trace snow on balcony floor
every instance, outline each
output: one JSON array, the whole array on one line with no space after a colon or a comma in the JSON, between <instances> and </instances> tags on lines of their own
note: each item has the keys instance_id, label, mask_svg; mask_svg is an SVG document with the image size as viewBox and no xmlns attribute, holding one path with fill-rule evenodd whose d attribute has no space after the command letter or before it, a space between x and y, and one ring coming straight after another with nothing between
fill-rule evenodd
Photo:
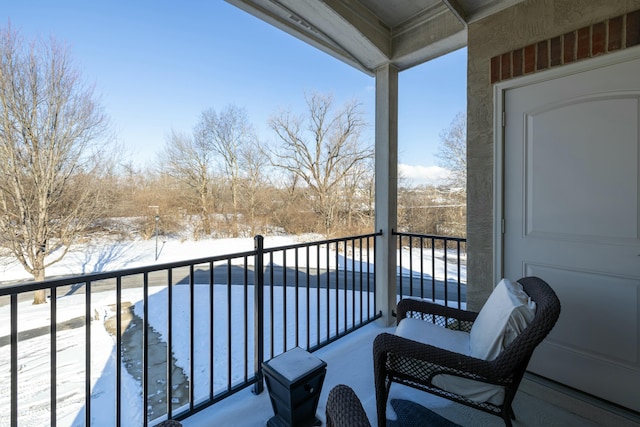
<instances>
[{"instance_id":1,"label":"snow on balcony floor","mask_svg":"<svg viewBox=\"0 0 640 427\"><path fill-rule=\"evenodd\" d=\"M385 331L393 331L394 328L384 328L375 324L370 324L357 331L315 352L314 355L327 362L327 372L318 407L317 415L324 423L326 402L329 391L337 384L347 384L353 389L362 402L372 425L376 424L373 372L372 343L376 335ZM613 418L614 414L600 410L592 405L579 402L525 378L514 400L514 409L517 419L513 426L575 426L585 427L605 424L637 426L637 423L621 418ZM265 391L259 395L254 395L249 388L190 417L182 422L184 427L199 427L220 426L249 427L264 426L273 414L266 386ZM498 417L475 410L426 393L395 384L392 384L389 398L403 398L415 401L428 408L463 426L504 426L502 420ZM557 402L562 399L571 399L572 410L567 410L554 405L551 401ZM387 418L394 418L393 409L388 405ZM541 394L547 400L540 399Z\"/></svg>"}]
</instances>

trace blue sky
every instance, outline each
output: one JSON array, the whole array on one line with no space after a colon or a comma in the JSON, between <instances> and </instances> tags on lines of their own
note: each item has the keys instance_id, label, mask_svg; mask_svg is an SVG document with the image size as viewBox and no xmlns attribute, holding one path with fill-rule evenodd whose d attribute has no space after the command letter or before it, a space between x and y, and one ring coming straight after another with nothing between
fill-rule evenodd
<instances>
[{"instance_id":1,"label":"blue sky","mask_svg":"<svg viewBox=\"0 0 640 427\"><path fill-rule=\"evenodd\" d=\"M353 98L360 100L370 127L367 137L373 144L374 79L221 0L170 1L166 0L107 1L65 0L3 0L1 26L9 24L26 39L54 37L70 46L72 56L88 82L93 82L120 141L135 164L141 165L155 161L171 129L190 132L204 109L220 110L230 104L244 107L262 139L273 139L267 125L268 117L282 108L304 113L304 94L309 92L332 93L339 105ZM415 167L402 169L405 175L434 173L440 131L447 128L457 113L466 110L466 51L462 50L401 73L399 79L399 163ZM427 178L414 177L415 184Z\"/></svg>"}]
</instances>

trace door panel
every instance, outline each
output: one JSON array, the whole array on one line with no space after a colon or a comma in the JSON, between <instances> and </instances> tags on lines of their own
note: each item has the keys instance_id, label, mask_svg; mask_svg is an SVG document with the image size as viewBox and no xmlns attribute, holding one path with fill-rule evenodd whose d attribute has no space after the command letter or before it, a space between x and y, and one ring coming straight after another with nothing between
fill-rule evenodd
<instances>
[{"instance_id":1,"label":"door panel","mask_svg":"<svg viewBox=\"0 0 640 427\"><path fill-rule=\"evenodd\" d=\"M506 114L504 156L504 215L505 225L503 263L505 276L514 279L524 275L537 275L549 282L560 298L562 311L559 321L547 340L536 351L529 367L531 371L640 412L640 235L640 78L640 59L621 63L507 90L504 100Z\"/></svg>"}]
</instances>

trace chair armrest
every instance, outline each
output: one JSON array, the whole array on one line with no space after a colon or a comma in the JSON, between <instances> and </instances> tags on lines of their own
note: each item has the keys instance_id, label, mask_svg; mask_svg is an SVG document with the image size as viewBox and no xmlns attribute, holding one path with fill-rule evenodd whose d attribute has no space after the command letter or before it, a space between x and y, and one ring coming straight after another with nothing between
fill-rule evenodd
<instances>
[{"instance_id":1,"label":"chair armrest","mask_svg":"<svg viewBox=\"0 0 640 427\"><path fill-rule=\"evenodd\" d=\"M376 377L385 370L386 358L390 355L409 358L426 362L443 368L441 373L452 373L471 378L476 375L479 379L500 382L500 378L495 376L496 370L493 361L487 361L415 341L389 333L381 333L375 338L373 347L374 361L374 370Z\"/></svg>"},{"instance_id":2,"label":"chair armrest","mask_svg":"<svg viewBox=\"0 0 640 427\"><path fill-rule=\"evenodd\" d=\"M397 308L397 320L398 324L402 319L409 317L418 318L429 321L443 327L451 327L451 319L458 321L458 326L454 328L468 332L479 313L445 306L428 301L410 298L406 298L399 301ZM436 321L437 317L444 320Z\"/></svg>"}]
</instances>

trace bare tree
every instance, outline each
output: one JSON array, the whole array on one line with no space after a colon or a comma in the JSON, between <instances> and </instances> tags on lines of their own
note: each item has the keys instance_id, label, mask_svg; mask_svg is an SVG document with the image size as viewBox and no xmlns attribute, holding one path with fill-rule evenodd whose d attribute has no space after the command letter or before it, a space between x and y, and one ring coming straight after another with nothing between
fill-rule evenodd
<instances>
[{"instance_id":1,"label":"bare tree","mask_svg":"<svg viewBox=\"0 0 640 427\"><path fill-rule=\"evenodd\" d=\"M0 228L3 245L9 249L29 274L39 281L45 279L45 269L63 258L76 238L84 234L88 227L100 214L103 205L101 185L95 185L106 171L105 153L100 150L109 135L107 120L94 96L93 88L83 82L66 49L54 41L25 43L10 27L0 31ZM45 303L45 291L38 291L34 298L34 303Z\"/></svg>"},{"instance_id":2,"label":"bare tree","mask_svg":"<svg viewBox=\"0 0 640 427\"><path fill-rule=\"evenodd\" d=\"M465 113L458 113L450 124L449 128L445 129L440 133L441 145L437 154L441 166L451 171L451 177L448 183L448 187L438 188L438 195L431 205L432 210L437 209L437 233L462 236L466 235L466 188L467 166L466 149L467 145L466 130L467 126Z\"/></svg>"},{"instance_id":3,"label":"bare tree","mask_svg":"<svg viewBox=\"0 0 640 427\"><path fill-rule=\"evenodd\" d=\"M449 184L453 187L462 190L466 189L467 164L466 153L467 142L466 133L467 125L466 118L466 114L460 112L455 117L448 128L443 130L440 134L441 144L436 155L440 161L441 166L451 171L451 179Z\"/></svg>"},{"instance_id":4,"label":"bare tree","mask_svg":"<svg viewBox=\"0 0 640 427\"><path fill-rule=\"evenodd\" d=\"M273 202L274 208L269 219L270 222L275 226L281 227L290 233L297 234L317 231L315 216L309 201L308 192L306 187L302 188L301 180L298 175L285 170L281 170L281 176L275 181L275 186L278 190L274 192Z\"/></svg>"},{"instance_id":5,"label":"bare tree","mask_svg":"<svg viewBox=\"0 0 640 427\"><path fill-rule=\"evenodd\" d=\"M213 202L211 195L212 172L211 159L211 147L207 140L198 137L194 138L187 134L172 130L168 137L162 154L165 172L191 189L199 210L201 229L205 235L211 234L211 224L210 215ZM194 237L198 236L197 229Z\"/></svg>"},{"instance_id":6,"label":"bare tree","mask_svg":"<svg viewBox=\"0 0 640 427\"><path fill-rule=\"evenodd\" d=\"M240 158L241 168L244 172L240 185L239 192L239 199L242 205L242 209L246 214L246 219L251 229L250 231L251 235L257 234L257 218L260 213L262 207L267 206L265 190L267 182L264 169L264 159L256 142L243 146L240 152Z\"/></svg>"},{"instance_id":7,"label":"bare tree","mask_svg":"<svg viewBox=\"0 0 640 427\"><path fill-rule=\"evenodd\" d=\"M271 164L289 172L301 179L311 192L309 202L322 221L326 234L330 235L334 223L337 205L344 180L360 164L373 156L373 148L361 143L360 134L365 125L360 110L360 104L355 101L348 102L340 109L334 112L333 97L329 95L313 94L307 97L308 117L295 116L288 112L283 112L271 118L269 124L276 134L281 145L271 151Z\"/></svg>"},{"instance_id":8,"label":"bare tree","mask_svg":"<svg viewBox=\"0 0 640 427\"><path fill-rule=\"evenodd\" d=\"M348 232L357 234L363 229L370 230L373 226L373 203L374 173L373 158L359 164L345 177L343 184L343 203L344 225Z\"/></svg>"},{"instance_id":9,"label":"bare tree","mask_svg":"<svg viewBox=\"0 0 640 427\"><path fill-rule=\"evenodd\" d=\"M197 138L201 138L206 145L217 155L223 169L230 188L234 222L234 237L238 237L239 186L242 173L240 157L245 147L249 145L255 139L252 127L247 116L246 110L234 105L229 105L219 113L212 109L204 111L195 132Z\"/></svg>"}]
</instances>

